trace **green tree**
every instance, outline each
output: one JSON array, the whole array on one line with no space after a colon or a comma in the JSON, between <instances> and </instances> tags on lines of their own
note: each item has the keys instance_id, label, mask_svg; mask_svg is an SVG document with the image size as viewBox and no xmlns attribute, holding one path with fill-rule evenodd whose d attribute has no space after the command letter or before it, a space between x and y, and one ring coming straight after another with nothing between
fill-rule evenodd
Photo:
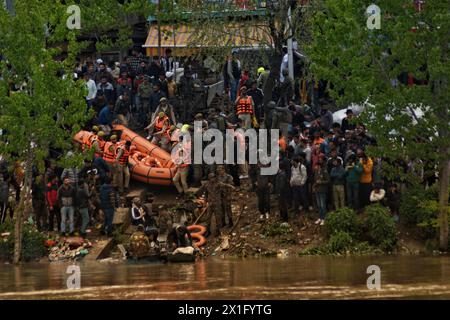
<instances>
[{"instance_id":1,"label":"green tree","mask_svg":"<svg viewBox=\"0 0 450 320\"><path fill-rule=\"evenodd\" d=\"M29 0L14 2L15 15L11 15L1 6L0 11L0 53L3 57L0 66L0 128L7 132L0 138L0 154L11 163L21 164L25 172L23 188L21 194L21 200L15 213L15 243L14 262L19 263L21 256L23 220L31 213L31 197L32 167L36 166L43 174L44 160L49 154L50 147L66 150L71 149L72 134L80 129L80 125L85 117L86 105L83 99L85 94L83 84L73 80L71 70L73 54L63 62L57 58L62 53L58 46L66 39L69 48L78 48L73 32L66 28L66 7L51 0ZM80 160L80 156L74 159Z\"/></svg>"},{"instance_id":2,"label":"green tree","mask_svg":"<svg viewBox=\"0 0 450 320\"><path fill-rule=\"evenodd\" d=\"M450 92L449 83L450 67L449 58L450 28L450 14L448 3L438 0L427 0L424 9L420 11L414 9L413 1L405 0L382 1L379 5L381 9L381 29L368 30L366 9L373 1L365 0L319 0L311 2L321 9L314 12L311 23L314 27L312 43L306 49L311 62L312 71L322 79L329 80L332 84L331 94L342 107L352 103L368 103L361 119L367 124L368 129L378 140L378 145L369 149L370 154L394 160L401 159L408 161L421 160L435 165L439 172L440 248L446 251L448 244L448 193L450 162L450 121L449 108ZM395 79L403 73L412 74L417 81L411 86L401 84ZM412 175L404 176L411 182L417 182ZM387 170L388 173L394 174L394 170ZM398 170L397 174L404 174Z\"/></svg>"}]
</instances>

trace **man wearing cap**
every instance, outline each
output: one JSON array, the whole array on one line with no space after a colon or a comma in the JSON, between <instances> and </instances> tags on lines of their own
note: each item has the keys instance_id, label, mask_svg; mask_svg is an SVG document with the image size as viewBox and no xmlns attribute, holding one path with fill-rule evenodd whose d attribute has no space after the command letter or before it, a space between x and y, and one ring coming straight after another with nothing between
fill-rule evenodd
<instances>
[{"instance_id":1,"label":"man wearing cap","mask_svg":"<svg viewBox=\"0 0 450 320\"><path fill-rule=\"evenodd\" d=\"M149 131L149 136L147 137L153 136L151 142L158 145L161 141L162 146L163 145L170 143L170 138L167 142L165 136L167 132L170 128L170 123L169 119L165 114L163 111L159 112L157 116L144 130Z\"/></svg>"},{"instance_id":2,"label":"man wearing cap","mask_svg":"<svg viewBox=\"0 0 450 320\"><path fill-rule=\"evenodd\" d=\"M91 148L94 149L94 156L97 157L102 157L103 155L103 150L106 142L104 139L105 134L103 131L99 131L97 135L95 136L94 137L92 141Z\"/></svg>"},{"instance_id":3,"label":"man wearing cap","mask_svg":"<svg viewBox=\"0 0 450 320\"><path fill-rule=\"evenodd\" d=\"M160 84L157 82L153 84L153 91L150 97L148 115L151 120L153 120L156 116L157 115L156 110L161 102L161 98L165 97L164 93L161 91Z\"/></svg>"},{"instance_id":4,"label":"man wearing cap","mask_svg":"<svg viewBox=\"0 0 450 320\"><path fill-rule=\"evenodd\" d=\"M116 169L115 173L118 177L116 179L119 191L123 195L124 191L128 192L129 190L130 177L130 173L128 165L129 158L131 151L131 141L126 141L126 144L116 144L116 156L115 163Z\"/></svg>"},{"instance_id":5,"label":"man wearing cap","mask_svg":"<svg viewBox=\"0 0 450 320\"><path fill-rule=\"evenodd\" d=\"M166 97L162 97L160 100L160 102L152 118L152 122L156 116L157 114L158 116L160 112L163 112L168 119L170 120L171 124L175 125L176 124L176 120L175 115L173 109L173 107L168 103L168 99Z\"/></svg>"},{"instance_id":6,"label":"man wearing cap","mask_svg":"<svg viewBox=\"0 0 450 320\"><path fill-rule=\"evenodd\" d=\"M251 127L252 121L252 117L254 110L254 103L252 97L247 95L247 89L244 85L241 89L240 94L237 100L236 101L236 113L239 119L243 121L243 126L245 130L250 129Z\"/></svg>"},{"instance_id":7,"label":"man wearing cap","mask_svg":"<svg viewBox=\"0 0 450 320\"><path fill-rule=\"evenodd\" d=\"M116 177L116 165L115 167L116 152L117 136L113 134L110 138L110 141L106 142L104 147L103 154L103 158L106 163L107 163L109 170L110 174L112 177ZM116 181L116 179L113 184L117 187Z\"/></svg>"},{"instance_id":8,"label":"man wearing cap","mask_svg":"<svg viewBox=\"0 0 450 320\"><path fill-rule=\"evenodd\" d=\"M257 74L258 72L257 87L262 90L263 90L270 73L269 70L265 70L265 68L263 67L259 67Z\"/></svg>"}]
</instances>

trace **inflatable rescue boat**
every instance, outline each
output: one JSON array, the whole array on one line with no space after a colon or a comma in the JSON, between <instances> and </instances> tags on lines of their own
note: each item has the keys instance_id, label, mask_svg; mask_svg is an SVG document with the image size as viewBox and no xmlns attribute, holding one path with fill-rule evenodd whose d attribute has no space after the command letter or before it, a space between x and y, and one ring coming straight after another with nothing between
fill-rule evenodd
<instances>
[{"instance_id":1,"label":"inflatable rescue boat","mask_svg":"<svg viewBox=\"0 0 450 320\"><path fill-rule=\"evenodd\" d=\"M112 131L117 132L121 142L131 141L131 154L129 158L129 165L131 178L137 181L155 185L172 185L172 180L175 175L177 169L171 158L171 155L167 152L131 130L122 125L115 125ZM83 146L83 148L91 148L93 141L94 133L87 131L80 131L74 136L74 140Z\"/></svg>"}]
</instances>

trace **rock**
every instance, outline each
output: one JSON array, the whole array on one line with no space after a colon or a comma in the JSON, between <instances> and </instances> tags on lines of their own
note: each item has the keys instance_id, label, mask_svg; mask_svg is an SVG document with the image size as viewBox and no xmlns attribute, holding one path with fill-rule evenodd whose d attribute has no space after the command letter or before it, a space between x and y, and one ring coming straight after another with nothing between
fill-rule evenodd
<instances>
[{"instance_id":1,"label":"rock","mask_svg":"<svg viewBox=\"0 0 450 320\"><path fill-rule=\"evenodd\" d=\"M281 258L285 258L285 257L289 256L289 251L286 249L279 249L277 253L277 257Z\"/></svg>"}]
</instances>

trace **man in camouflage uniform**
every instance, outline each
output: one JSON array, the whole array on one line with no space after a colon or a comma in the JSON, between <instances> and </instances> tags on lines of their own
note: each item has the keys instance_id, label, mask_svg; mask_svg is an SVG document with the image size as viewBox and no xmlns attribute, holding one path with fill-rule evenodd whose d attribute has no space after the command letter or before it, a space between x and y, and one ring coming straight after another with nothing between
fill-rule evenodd
<instances>
[{"instance_id":1,"label":"man in camouflage uniform","mask_svg":"<svg viewBox=\"0 0 450 320\"><path fill-rule=\"evenodd\" d=\"M148 238L144 232L144 225L139 225L136 232L133 233L130 238L129 253L131 258L137 259L147 257L151 255L159 253L159 248L156 242L152 241L151 244Z\"/></svg>"},{"instance_id":2,"label":"man in camouflage uniform","mask_svg":"<svg viewBox=\"0 0 450 320\"><path fill-rule=\"evenodd\" d=\"M227 173L223 165L217 165L217 179L219 183L219 187L221 191L220 193L221 197L221 202L223 214L222 219L222 225L224 226L226 225L225 220L225 216L228 220L228 226L231 227L233 226L232 212L231 205L231 194L230 189L234 190L233 184L233 180L232 176Z\"/></svg>"},{"instance_id":3,"label":"man in camouflage uniform","mask_svg":"<svg viewBox=\"0 0 450 320\"><path fill-rule=\"evenodd\" d=\"M221 189L219 185L217 177L213 172L208 175L208 181L202 185L202 186L197 192L198 195L202 194L206 194L206 199L208 203L208 209L206 221L206 226L209 234L211 228L211 222L213 215L215 218L216 226L214 234L216 237L220 235L220 229L224 220L224 213L222 204Z\"/></svg>"}]
</instances>

